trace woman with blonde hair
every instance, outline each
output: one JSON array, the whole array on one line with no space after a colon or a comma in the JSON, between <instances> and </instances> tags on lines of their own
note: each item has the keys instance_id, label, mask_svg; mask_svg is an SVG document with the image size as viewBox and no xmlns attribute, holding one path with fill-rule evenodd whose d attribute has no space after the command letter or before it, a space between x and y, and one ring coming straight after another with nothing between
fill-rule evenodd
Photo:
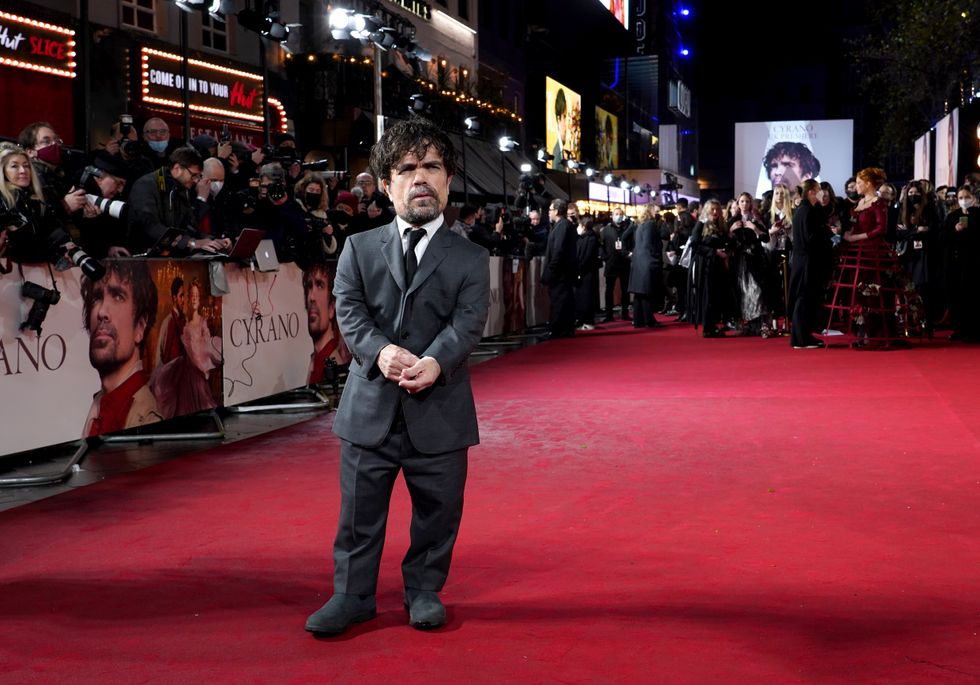
<instances>
[{"instance_id":1,"label":"woman with blonde hair","mask_svg":"<svg viewBox=\"0 0 980 685\"><path fill-rule=\"evenodd\" d=\"M0 256L19 263L44 262L55 262L71 244L69 235L65 231L54 210L45 203L40 179L34 172L27 152L22 147L4 142L0 147L0 214L3 218L3 223L0 227Z\"/></svg>"},{"instance_id":2,"label":"woman with blonde hair","mask_svg":"<svg viewBox=\"0 0 980 685\"><path fill-rule=\"evenodd\" d=\"M633 326L639 328L659 326L653 313L659 308L658 300L662 300L661 292L663 277L663 242L660 236L659 228L650 205L644 205L638 218L639 222L634 235L635 242L632 257L628 289L634 296L633 305Z\"/></svg>"}]
</instances>

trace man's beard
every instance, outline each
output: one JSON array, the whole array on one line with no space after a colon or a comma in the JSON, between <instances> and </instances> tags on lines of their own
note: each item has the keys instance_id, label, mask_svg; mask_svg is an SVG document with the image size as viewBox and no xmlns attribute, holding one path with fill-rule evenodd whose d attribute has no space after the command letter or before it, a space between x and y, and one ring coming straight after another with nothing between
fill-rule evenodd
<instances>
[{"instance_id":1,"label":"man's beard","mask_svg":"<svg viewBox=\"0 0 980 685\"><path fill-rule=\"evenodd\" d=\"M89 358L91 366L99 372L101 376L107 375L119 369L123 365L123 360L118 359L118 346L115 331L108 331L112 337L108 339L95 340L95 338L90 338L89 353ZM95 336L96 332L91 333Z\"/></svg>"},{"instance_id":2,"label":"man's beard","mask_svg":"<svg viewBox=\"0 0 980 685\"><path fill-rule=\"evenodd\" d=\"M401 218L412 225L419 226L433 221L441 215L440 203L433 189L428 187L421 187L414 193L409 195L408 201L405 208L405 214ZM423 201L423 204L413 204L415 194L424 194L430 196Z\"/></svg>"}]
</instances>

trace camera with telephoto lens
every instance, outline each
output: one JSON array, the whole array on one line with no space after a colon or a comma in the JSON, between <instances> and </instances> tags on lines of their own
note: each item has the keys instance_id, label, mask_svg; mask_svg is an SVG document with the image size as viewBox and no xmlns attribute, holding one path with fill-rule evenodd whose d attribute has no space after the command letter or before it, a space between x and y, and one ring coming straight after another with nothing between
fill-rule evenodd
<instances>
[{"instance_id":1,"label":"camera with telephoto lens","mask_svg":"<svg viewBox=\"0 0 980 685\"><path fill-rule=\"evenodd\" d=\"M26 280L22 285L21 294L23 298L33 300L33 305L29 311L26 320L19 326L20 330L30 329L41 335L41 327L50 306L60 301L61 293L56 289L48 289Z\"/></svg>"},{"instance_id":2,"label":"camera with telephoto lens","mask_svg":"<svg viewBox=\"0 0 980 685\"><path fill-rule=\"evenodd\" d=\"M76 246L66 251L66 253L73 263L81 269L83 273L92 281L100 280L105 274L105 268L100 262L86 253L80 247Z\"/></svg>"},{"instance_id":3,"label":"camera with telephoto lens","mask_svg":"<svg viewBox=\"0 0 980 685\"><path fill-rule=\"evenodd\" d=\"M125 202L103 198L97 195L91 194L86 194L86 199L100 210L100 212L109 216L115 219L124 219L127 206Z\"/></svg>"},{"instance_id":4,"label":"camera with telephoto lens","mask_svg":"<svg viewBox=\"0 0 980 685\"><path fill-rule=\"evenodd\" d=\"M265 186L267 198L273 202L278 202L287 196L287 188L285 183L276 181Z\"/></svg>"},{"instance_id":5,"label":"camera with telephoto lens","mask_svg":"<svg viewBox=\"0 0 980 685\"><path fill-rule=\"evenodd\" d=\"M28 218L15 207L0 211L0 230L7 229L14 231L28 225L30 222Z\"/></svg>"}]
</instances>

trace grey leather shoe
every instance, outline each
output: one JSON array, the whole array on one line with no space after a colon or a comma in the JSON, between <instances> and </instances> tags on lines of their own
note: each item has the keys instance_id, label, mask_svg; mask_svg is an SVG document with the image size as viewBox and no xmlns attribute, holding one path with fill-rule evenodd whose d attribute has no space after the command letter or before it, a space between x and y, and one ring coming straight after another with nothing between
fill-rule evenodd
<instances>
[{"instance_id":1,"label":"grey leather shoe","mask_svg":"<svg viewBox=\"0 0 980 685\"><path fill-rule=\"evenodd\" d=\"M376 601L373 595L362 596L351 594L336 593L317 611L308 617L305 627L305 631L325 635L337 635L347 630L351 625L369 620L376 616Z\"/></svg>"},{"instance_id":2,"label":"grey leather shoe","mask_svg":"<svg viewBox=\"0 0 980 685\"><path fill-rule=\"evenodd\" d=\"M409 614L409 622L412 627L421 630L430 630L444 625L446 621L446 611L436 592L405 588L405 607Z\"/></svg>"}]
</instances>

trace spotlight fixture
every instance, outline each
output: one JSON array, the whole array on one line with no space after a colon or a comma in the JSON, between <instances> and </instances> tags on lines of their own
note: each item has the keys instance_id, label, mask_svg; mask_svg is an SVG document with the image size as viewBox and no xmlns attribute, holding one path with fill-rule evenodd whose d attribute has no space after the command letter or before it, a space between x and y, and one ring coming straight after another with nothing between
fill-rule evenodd
<instances>
[{"instance_id":1,"label":"spotlight fixture","mask_svg":"<svg viewBox=\"0 0 980 685\"><path fill-rule=\"evenodd\" d=\"M612 173L607 172L603 177L603 182L608 185L612 184L614 179L614 177Z\"/></svg>"},{"instance_id":2,"label":"spotlight fixture","mask_svg":"<svg viewBox=\"0 0 980 685\"><path fill-rule=\"evenodd\" d=\"M520 145L515 139L510 136L502 136L498 141L498 149L502 152L509 152L513 150Z\"/></svg>"},{"instance_id":3,"label":"spotlight fixture","mask_svg":"<svg viewBox=\"0 0 980 685\"><path fill-rule=\"evenodd\" d=\"M536 157L538 162L545 163L549 161L554 159L553 155L547 153L547 151L543 147L538 149Z\"/></svg>"},{"instance_id":4,"label":"spotlight fixture","mask_svg":"<svg viewBox=\"0 0 980 685\"><path fill-rule=\"evenodd\" d=\"M632 185L631 189L634 194L638 195L642 193L643 189L635 179L631 181Z\"/></svg>"},{"instance_id":5,"label":"spotlight fixture","mask_svg":"<svg viewBox=\"0 0 980 685\"><path fill-rule=\"evenodd\" d=\"M576 171L581 168L581 164L578 160L572 159L566 160L566 167L572 171Z\"/></svg>"},{"instance_id":6,"label":"spotlight fixture","mask_svg":"<svg viewBox=\"0 0 980 685\"><path fill-rule=\"evenodd\" d=\"M468 135L475 135L479 133L481 127L479 119L475 116L469 116L464 119L465 131Z\"/></svg>"},{"instance_id":7,"label":"spotlight fixture","mask_svg":"<svg viewBox=\"0 0 980 685\"><path fill-rule=\"evenodd\" d=\"M409 100L410 100L408 108L409 112L417 114L425 113L429 111L429 105L426 98L423 94L417 93L410 96Z\"/></svg>"},{"instance_id":8,"label":"spotlight fixture","mask_svg":"<svg viewBox=\"0 0 980 685\"><path fill-rule=\"evenodd\" d=\"M530 173L533 169L532 165L529 163L522 163L519 168L522 173L527 174L525 173Z\"/></svg>"},{"instance_id":9,"label":"spotlight fixture","mask_svg":"<svg viewBox=\"0 0 980 685\"><path fill-rule=\"evenodd\" d=\"M585 172L586 176L591 179L595 174L596 173L595 169L590 166L586 167Z\"/></svg>"},{"instance_id":10,"label":"spotlight fixture","mask_svg":"<svg viewBox=\"0 0 980 685\"><path fill-rule=\"evenodd\" d=\"M624 178L620 181L620 188L624 190L629 190L631 187L631 183Z\"/></svg>"},{"instance_id":11,"label":"spotlight fixture","mask_svg":"<svg viewBox=\"0 0 980 685\"><path fill-rule=\"evenodd\" d=\"M282 42L288 39L290 27L280 22L278 12L260 13L254 10L244 9L237 13L238 22L242 27L275 41Z\"/></svg>"},{"instance_id":12,"label":"spotlight fixture","mask_svg":"<svg viewBox=\"0 0 980 685\"><path fill-rule=\"evenodd\" d=\"M206 0L175 0L175 5L181 10L187 12L192 12L204 6Z\"/></svg>"}]
</instances>

